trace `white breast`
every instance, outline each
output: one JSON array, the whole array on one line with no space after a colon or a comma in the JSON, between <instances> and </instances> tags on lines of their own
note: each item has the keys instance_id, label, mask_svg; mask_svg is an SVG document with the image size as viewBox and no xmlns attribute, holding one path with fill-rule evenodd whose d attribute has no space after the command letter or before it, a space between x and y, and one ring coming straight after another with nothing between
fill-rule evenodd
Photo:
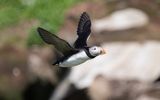
<instances>
[{"instance_id":1,"label":"white breast","mask_svg":"<svg viewBox=\"0 0 160 100\"><path fill-rule=\"evenodd\" d=\"M73 55L64 61L60 63L59 64L60 67L72 67L80 64L88 60L89 59L90 59L86 54L84 50L83 50L79 52L78 53Z\"/></svg>"}]
</instances>

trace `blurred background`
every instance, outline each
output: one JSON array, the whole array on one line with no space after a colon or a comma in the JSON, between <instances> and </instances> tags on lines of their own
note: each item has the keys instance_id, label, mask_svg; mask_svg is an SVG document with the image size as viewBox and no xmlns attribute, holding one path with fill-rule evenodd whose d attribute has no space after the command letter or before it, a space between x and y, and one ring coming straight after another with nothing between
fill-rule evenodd
<instances>
[{"instance_id":1,"label":"blurred background","mask_svg":"<svg viewBox=\"0 0 160 100\"><path fill-rule=\"evenodd\" d=\"M0 0L0 76L0 100L160 100L160 41L160 0ZM43 42L36 31L37 27L42 27L51 32L66 40L71 44L73 44L76 38L76 32L78 23L80 16L85 11L90 15L92 22L92 33L87 45L100 45L107 51L107 55L100 56L83 64L70 68L57 68L56 66L52 66L51 63L56 59L57 55L56 51L53 47L48 45Z\"/></svg>"}]
</instances>

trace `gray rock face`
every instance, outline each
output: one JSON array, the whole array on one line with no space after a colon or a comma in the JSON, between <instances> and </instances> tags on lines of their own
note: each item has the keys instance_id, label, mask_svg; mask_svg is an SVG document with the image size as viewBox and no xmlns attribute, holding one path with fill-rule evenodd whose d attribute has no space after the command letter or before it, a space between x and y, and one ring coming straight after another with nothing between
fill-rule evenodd
<instances>
[{"instance_id":1,"label":"gray rock face","mask_svg":"<svg viewBox=\"0 0 160 100\"><path fill-rule=\"evenodd\" d=\"M73 67L69 77L70 81L74 84L79 88L85 88L91 85L91 84L97 75L101 75L108 78L128 79L134 79L143 81L147 82L151 82L155 80L160 74L160 66L159 68L160 63L159 58L160 60L160 42L152 41L142 43L134 42L123 43L125 42L107 43L103 44L102 46L106 49L107 53L108 54L97 57L94 59L86 62L86 63Z\"/></svg>"},{"instance_id":2,"label":"gray rock face","mask_svg":"<svg viewBox=\"0 0 160 100\"><path fill-rule=\"evenodd\" d=\"M160 85L151 84L147 84L147 83L134 80L128 80L110 79L105 78L102 76L97 76L95 80L93 82L89 88L89 94L92 100L159 100L160 98Z\"/></svg>"},{"instance_id":3,"label":"gray rock face","mask_svg":"<svg viewBox=\"0 0 160 100\"><path fill-rule=\"evenodd\" d=\"M125 9L113 12L111 15L101 19L97 20L96 19L93 23L93 27L94 31L98 33L104 31L116 31L125 30L133 28L137 28L147 25L149 21L149 17L142 11L138 9L132 8L129 8Z\"/></svg>"}]
</instances>

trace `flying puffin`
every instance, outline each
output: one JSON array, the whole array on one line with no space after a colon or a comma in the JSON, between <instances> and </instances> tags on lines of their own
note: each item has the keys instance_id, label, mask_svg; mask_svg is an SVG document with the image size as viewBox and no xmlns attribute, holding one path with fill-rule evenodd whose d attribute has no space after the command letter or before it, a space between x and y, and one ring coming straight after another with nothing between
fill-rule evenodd
<instances>
[{"instance_id":1,"label":"flying puffin","mask_svg":"<svg viewBox=\"0 0 160 100\"><path fill-rule=\"evenodd\" d=\"M37 30L39 34L43 41L44 41L48 44L52 44L63 56L57 59L57 61L52 64L54 65L58 65L60 67L72 67L80 64L85 62L86 61L90 59L92 59L99 55L104 54L105 54L105 52L103 48L96 46L88 47L86 42L87 42L88 39L91 32L91 21L89 15L85 12L84 11L81 15L78 25L77 32L78 37L74 44L73 48L69 43L53 34L46 30L42 28L38 27Z\"/></svg>"}]
</instances>

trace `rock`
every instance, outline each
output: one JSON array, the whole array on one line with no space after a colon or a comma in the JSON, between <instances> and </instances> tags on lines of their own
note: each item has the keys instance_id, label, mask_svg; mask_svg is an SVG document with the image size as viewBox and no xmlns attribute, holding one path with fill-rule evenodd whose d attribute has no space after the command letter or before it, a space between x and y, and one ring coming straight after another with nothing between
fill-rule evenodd
<instances>
[{"instance_id":1,"label":"rock","mask_svg":"<svg viewBox=\"0 0 160 100\"><path fill-rule=\"evenodd\" d=\"M143 11L142 11L138 9L132 8L127 8L125 9L113 12L111 15L101 19L95 20L93 23L93 27L94 31L98 33L104 31L116 31L125 30L133 28L137 28L142 27L148 24L149 20L148 14L147 16Z\"/></svg>"},{"instance_id":2,"label":"rock","mask_svg":"<svg viewBox=\"0 0 160 100\"><path fill-rule=\"evenodd\" d=\"M160 99L159 94L160 96L160 83L158 86L154 84L148 84L144 82L142 82L135 80L127 80L111 79L105 78L102 76L97 76L89 88L89 94L92 100L158 100Z\"/></svg>"},{"instance_id":3,"label":"rock","mask_svg":"<svg viewBox=\"0 0 160 100\"><path fill-rule=\"evenodd\" d=\"M50 96L51 96L53 91L55 87L55 85L52 85L54 84L48 81L44 81L39 79L37 79L33 82L31 82L28 84L27 85L24 89L24 91L20 94L22 94L22 98L24 98L21 100L49 100Z\"/></svg>"},{"instance_id":4,"label":"rock","mask_svg":"<svg viewBox=\"0 0 160 100\"><path fill-rule=\"evenodd\" d=\"M97 75L103 75L104 77L111 78L125 79L134 79L143 81L148 82L153 82L160 74L160 69L159 64L160 66L159 58L160 60L160 53L159 55L160 49L160 42L152 41L142 43L134 42L125 43L127 42L106 43L101 46L105 49L106 49L107 53L106 55L102 55L84 63L80 65L73 67L70 74L69 78L71 82L71 83L75 84L76 87L80 89L84 88L89 87Z\"/></svg>"},{"instance_id":5,"label":"rock","mask_svg":"<svg viewBox=\"0 0 160 100\"><path fill-rule=\"evenodd\" d=\"M68 77L65 78L65 79L60 82L54 91L52 95L49 100L90 100L90 99L87 93L86 94L87 89L86 88L84 89L79 89L74 86L68 79Z\"/></svg>"},{"instance_id":6,"label":"rock","mask_svg":"<svg viewBox=\"0 0 160 100\"><path fill-rule=\"evenodd\" d=\"M56 73L54 67L52 70L52 65L50 65L49 61L55 56L51 48L47 47L43 48L38 47L35 47L31 48L28 58L28 64L29 72L31 73L32 77L36 77L35 76L43 80L47 80L55 84L57 81Z\"/></svg>"}]
</instances>

